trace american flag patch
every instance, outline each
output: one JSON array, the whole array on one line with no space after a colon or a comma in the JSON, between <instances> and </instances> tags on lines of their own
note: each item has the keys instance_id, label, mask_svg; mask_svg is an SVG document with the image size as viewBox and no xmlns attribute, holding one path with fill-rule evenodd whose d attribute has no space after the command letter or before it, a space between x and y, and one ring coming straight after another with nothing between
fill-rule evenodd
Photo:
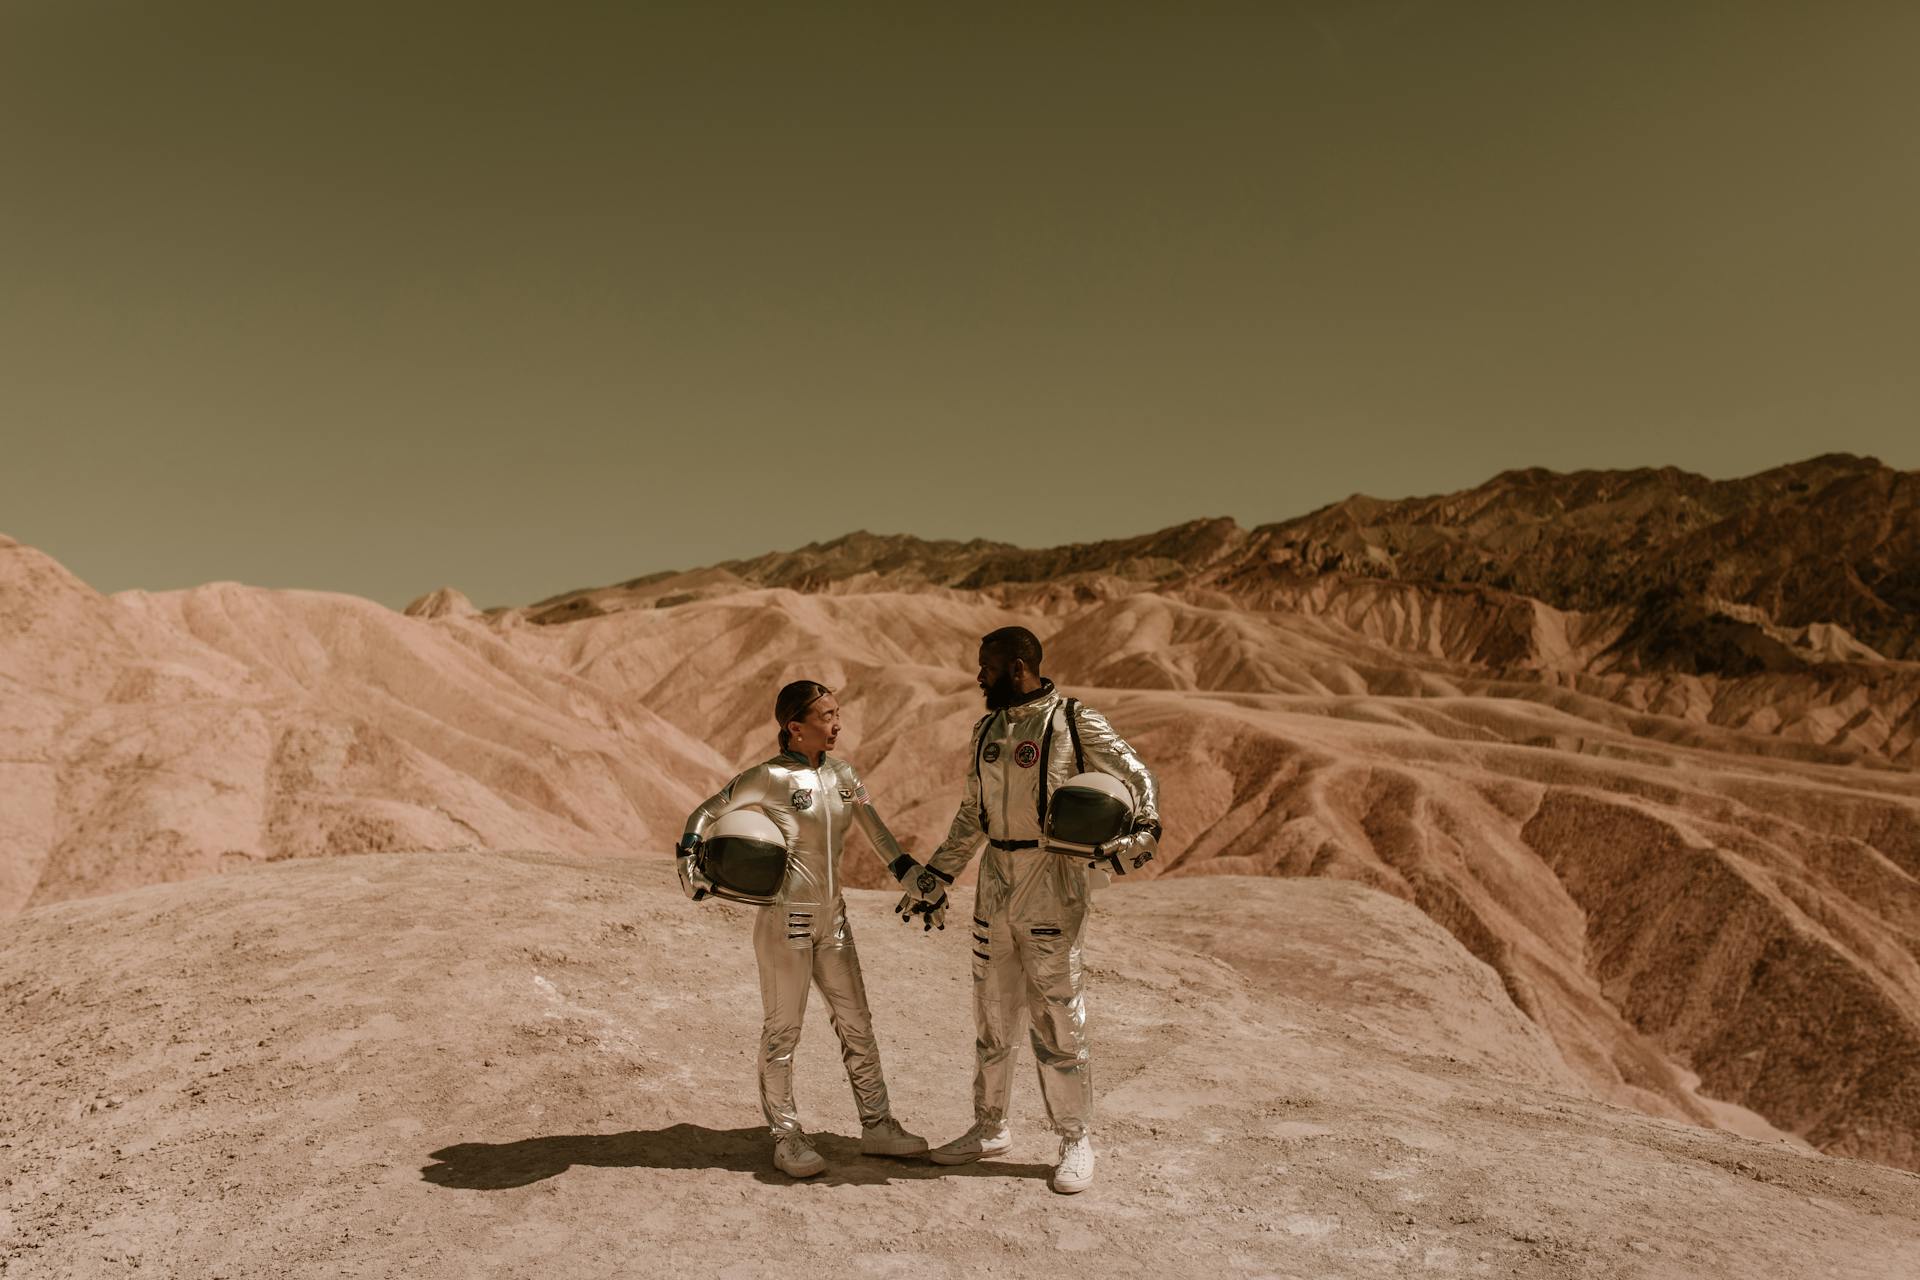
<instances>
[{"instance_id":1,"label":"american flag patch","mask_svg":"<svg viewBox=\"0 0 1920 1280\"><path fill-rule=\"evenodd\" d=\"M870 805L870 800L866 789L863 782L854 789L852 796L853 800L857 803L865 805Z\"/></svg>"}]
</instances>

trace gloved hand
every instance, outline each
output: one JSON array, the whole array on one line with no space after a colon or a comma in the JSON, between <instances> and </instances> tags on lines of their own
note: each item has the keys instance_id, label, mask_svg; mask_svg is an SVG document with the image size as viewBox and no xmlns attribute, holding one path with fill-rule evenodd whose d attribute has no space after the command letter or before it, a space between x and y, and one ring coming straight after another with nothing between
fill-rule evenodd
<instances>
[{"instance_id":1,"label":"gloved hand","mask_svg":"<svg viewBox=\"0 0 1920 1280\"><path fill-rule=\"evenodd\" d=\"M1090 859L1087 864L1090 873L1102 872L1108 875L1125 875L1129 866L1136 870L1152 859L1157 851L1157 831L1147 827L1142 827L1101 847L1099 855ZM1092 887L1104 887L1108 880L1101 880Z\"/></svg>"},{"instance_id":2,"label":"gloved hand","mask_svg":"<svg viewBox=\"0 0 1920 1280\"><path fill-rule=\"evenodd\" d=\"M697 854L702 841L700 837L690 833L683 836L681 841L676 847L676 872L683 891L692 900L698 902L710 895L713 885L698 869Z\"/></svg>"},{"instance_id":3,"label":"gloved hand","mask_svg":"<svg viewBox=\"0 0 1920 1280\"><path fill-rule=\"evenodd\" d=\"M952 877L913 861L904 854L889 866L906 891L894 908L904 924L910 925L917 916L923 921L923 933L937 927L944 930L944 913L947 900L946 885L952 883Z\"/></svg>"},{"instance_id":4,"label":"gloved hand","mask_svg":"<svg viewBox=\"0 0 1920 1280\"><path fill-rule=\"evenodd\" d=\"M916 901L930 901L944 898L946 886L952 883L953 878L935 869L916 862L907 855L903 854L889 865L889 869L898 883L907 891L908 897Z\"/></svg>"},{"instance_id":5,"label":"gloved hand","mask_svg":"<svg viewBox=\"0 0 1920 1280\"><path fill-rule=\"evenodd\" d=\"M1153 858L1157 851L1160 828L1158 822L1140 824L1135 831L1116 844L1113 851L1119 856L1126 859L1133 868L1137 869Z\"/></svg>"},{"instance_id":6,"label":"gloved hand","mask_svg":"<svg viewBox=\"0 0 1920 1280\"><path fill-rule=\"evenodd\" d=\"M900 915L904 924L910 925L917 916L923 922L923 933L937 928L944 931L944 917L947 904L947 896L943 893L936 901L917 901L912 894L904 895L894 910Z\"/></svg>"}]
</instances>

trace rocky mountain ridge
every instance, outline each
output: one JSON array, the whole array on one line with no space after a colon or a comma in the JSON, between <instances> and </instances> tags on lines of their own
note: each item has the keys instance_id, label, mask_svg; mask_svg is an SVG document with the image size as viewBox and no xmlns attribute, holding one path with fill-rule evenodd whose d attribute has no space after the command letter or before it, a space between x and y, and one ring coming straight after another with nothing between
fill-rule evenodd
<instances>
[{"instance_id":1,"label":"rocky mountain ridge","mask_svg":"<svg viewBox=\"0 0 1920 1280\"><path fill-rule=\"evenodd\" d=\"M1622 615L1612 656L1637 670L1727 675L1800 670L1820 662L1920 658L1920 473L1895 471L1874 459L1834 453L1738 479L1716 481L1673 468L1559 473L1537 468L1503 473L1469 491L1392 501L1358 495L1296 518L1245 530L1228 518L1195 520L1140 537L1040 549L977 540L963 543L859 532L789 551L563 594L528 606L524 616L541 624L767 586L814 593L940 589L994 593L1014 603L1071 590L1084 599L1141 589L1184 594L1215 591L1263 605L1298 601L1304 584L1331 579L1402 582L1432 590L1464 589L1490 602L1520 596L1568 613Z\"/></svg>"}]
</instances>

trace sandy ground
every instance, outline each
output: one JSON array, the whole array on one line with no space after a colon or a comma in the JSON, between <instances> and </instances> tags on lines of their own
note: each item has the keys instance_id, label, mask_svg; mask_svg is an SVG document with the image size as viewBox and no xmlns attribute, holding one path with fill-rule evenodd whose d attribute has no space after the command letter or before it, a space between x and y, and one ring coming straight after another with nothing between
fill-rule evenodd
<instances>
[{"instance_id":1,"label":"sandy ground","mask_svg":"<svg viewBox=\"0 0 1920 1280\"><path fill-rule=\"evenodd\" d=\"M809 1184L773 1172L752 1086L758 1002L744 909L681 899L660 860L447 852L303 860L41 907L10 920L0 947L0 1276L423 1277L1092 1274L1111 1276L1913 1277L1920 1252L1920 1176L1650 1117L1594 1101L1487 968L1412 905L1348 882L1210 877L1105 891L1089 942L1099 1109L1097 1186L1078 1198L1052 1195L1044 1182L1055 1151L1023 1053L1009 1158L959 1169L857 1156L853 1107L818 1000L800 1055L799 1100L833 1169ZM970 1033L965 932L910 936L893 922L888 894L854 891L849 898L898 1114L937 1142L969 1122Z\"/></svg>"}]
</instances>

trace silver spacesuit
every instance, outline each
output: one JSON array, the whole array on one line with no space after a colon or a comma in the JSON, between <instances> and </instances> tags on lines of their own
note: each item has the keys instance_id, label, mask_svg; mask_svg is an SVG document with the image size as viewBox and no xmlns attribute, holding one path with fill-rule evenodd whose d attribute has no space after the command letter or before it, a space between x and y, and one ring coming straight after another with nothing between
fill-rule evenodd
<instances>
[{"instance_id":1,"label":"silver spacesuit","mask_svg":"<svg viewBox=\"0 0 1920 1280\"><path fill-rule=\"evenodd\" d=\"M995 711L975 726L966 795L946 837L927 864L947 877L957 875L983 843L989 844L978 879L972 938L977 1060L974 1093L976 1121L997 1126L1004 1121L1011 1091L1011 1060L1018 1019L1024 1011L1049 1120L1064 1139L1083 1138L1089 1129L1091 1097L1081 943L1090 900L1086 862L1040 849L1044 801L1077 770L1072 729L1076 727L1085 767L1119 778L1134 798L1136 830L1115 851L1130 859L1155 848L1158 832L1157 784L1151 772L1098 711L1078 705L1076 726L1067 725L1067 700L1044 678L1040 689L1019 703Z\"/></svg>"},{"instance_id":2,"label":"silver spacesuit","mask_svg":"<svg viewBox=\"0 0 1920 1280\"><path fill-rule=\"evenodd\" d=\"M903 857L896 841L874 811L859 775L849 763L824 755L817 767L798 752L788 751L743 772L688 816L684 837L701 837L715 818L748 805L765 813L780 830L788 850L788 870L775 902L758 909L753 938L761 985L764 1017L759 1060L759 1083L763 1110L775 1139L800 1132L792 1088L792 1061L800 1036L810 982L818 985L825 998L863 1126L870 1127L889 1117L889 1103L864 986L841 892L837 865L847 831L857 824L886 863ZM689 859L681 859L684 880Z\"/></svg>"}]
</instances>

